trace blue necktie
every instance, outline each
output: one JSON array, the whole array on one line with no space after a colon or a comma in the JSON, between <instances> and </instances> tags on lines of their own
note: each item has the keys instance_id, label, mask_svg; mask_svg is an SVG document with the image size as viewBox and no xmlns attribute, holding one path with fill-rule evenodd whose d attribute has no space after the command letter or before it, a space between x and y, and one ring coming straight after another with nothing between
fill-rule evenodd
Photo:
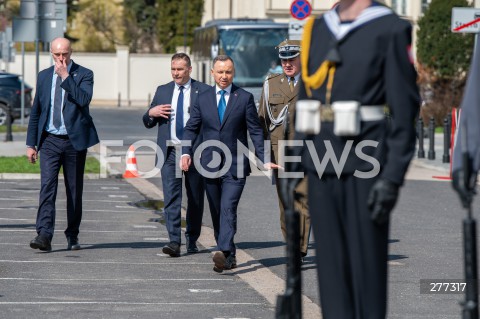
<instances>
[{"instance_id":1,"label":"blue necktie","mask_svg":"<svg viewBox=\"0 0 480 319\"><path fill-rule=\"evenodd\" d=\"M218 105L218 111L220 122L221 123L222 123L226 107L225 95L226 91L225 90L221 90L220 92L221 96Z\"/></svg>"},{"instance_id":2,"label":"blue necktie","mask_svg":"<svg viewBox=\"0 0 480 319\"><path fill-rule=\"evenodd\" d=\"M61 76L57 76L55 89L54 100L53 120L53 124L56 129L60 128L62 124L61 118L62 106L62 88L59 86L62 82Z\"/></svg>"},{"instance_id":3,"label":"blue necktie","mask_svg":"<svg viewBox=\"0 0 480 319\"><path fill-rule=\"evenodd\" d=\"M183 108L184 104L184 96L183 92L184 86L179 86L180 91L177 102L176 123L176 135L179 140L182 140L183 136L183 129L184 123L183 125L184 112Z\"/></svg>"}]
</instances>

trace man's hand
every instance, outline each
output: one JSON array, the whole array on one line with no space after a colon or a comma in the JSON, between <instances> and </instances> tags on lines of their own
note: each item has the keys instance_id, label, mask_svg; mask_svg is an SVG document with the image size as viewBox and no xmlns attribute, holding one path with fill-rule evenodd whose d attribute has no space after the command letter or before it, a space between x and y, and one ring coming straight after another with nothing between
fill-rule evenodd
<instances>
[{"instance_id":1,"label":"man's hand","mask_svg":"<svg viewBox=\"0 0 480 319\"><path fill-rule=\"evenodd\" d=\"M30 163L35 164L38 158L38 156L37 152L35 148L28 147L27 150L27 154L26 154L28 159Z\"/></svg>"},{"instance_id":2,"label":"man's hand","mask_svg":"<svg viewBox=\"0 0 480 319\"><path fill-rule=\"evenodd\" d=\"M172 112L171 104L161 104L163 105L159 105L152 107L154 108L149 109L149 113L148 113L150 117L155 118L162 117L168 119L170 115Z\"/></svg>"},{"instance_id":3,"label":"man's hand","mask_svg":"<svg viewBox=\"0 0 480 319\"><path fill-rule=\"evenodd\" d=\"M396 203L398 196L398 192L399 187L395 184L388 180L384 179L379 179L373 186L368 197L367 203L368 207L371 212L371 219L379 225L383 224L389 220L390 214Z\"/></svg>"},{"instance_id":4,"label":"man's hand","mask_svg":"<svg viewBox=\"0 0 480 319\"><path fill-rule=\"evenodd\" d=\"M263 166L265 170L278 169L283 169L283 167L281 167L281 166L271 162L267 163L266 162Z\"/></svg>"},{"instance_id":5,"label":"man's hand","mask_svg":"<svg viewBox=\"0 0 480 319\"><path fill-rule=\"evenodd\" d=\"M182 170L187 172L191 164L191 159L189 155L185 155L181 157L179 165Z\"/></svg>"},{"instance_id":6,"label":"man's hand","mask_svg":"<svg viewBox=\"0 0 480 319\"><path fill-rule=\"evenodd\" d=\"M460 198L463 207L467 209L470 205L476 192L475 193L476 178L476 174L472 174L468 178L468 183L466 186L465 177L465 173L463 169L459 169L452 172L452 185L454 189L458 194Z\"/></svg>"},{"instance_id":7,"label":"man's hand","mask_svg":"<svg viewBox=\"0 0 480 319\"><path fill-rule=\"evenodd\" d=\"M68 71L68 69L65 60L61 61L56 60L55 63L54 70L56 74L62 78L62 80L64 80L69 76Z\"/></svg>"}]
</instances>

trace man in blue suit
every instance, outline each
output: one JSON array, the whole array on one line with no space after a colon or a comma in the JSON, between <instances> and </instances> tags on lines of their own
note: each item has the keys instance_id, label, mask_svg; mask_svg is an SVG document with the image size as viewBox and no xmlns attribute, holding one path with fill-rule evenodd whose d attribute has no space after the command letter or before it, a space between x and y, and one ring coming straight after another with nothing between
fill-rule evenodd
<instances>
[{"instance_id":1,"label":"man in blue suit","mask_svg":"<svg viewBox=\"0 0 480 319\"><path fill-rule=\"evenodd\" d=\"M78 241L79 228L82 216L82 206L83 180L87 149L99 142L97 133L92 118L89 113L89 105L91 101L93 92L93 72L73 62L70 57L72 52L69 40L64 38L56 38L51 43L51 52L55 65L40 72L37 79L37 87L29 122L26 142L28 159L31 163L35 163L40 152L41 187L40 191L36 225L37 236L30 243L31 248L50 252L55 223L55 202L57 193L59 169L63 166L67 201L67 228L65 232L68 250L77 250L81 248Z\"/></svg>"},{"instance_id":2,"label":"man in blue suit","mask_svg":"<svg viewBox=\"0 0 480 319\"><path fill-rule=\"evenodd\" d=\"M195 167L204 175L206 183L206 192L211 214L218 251L213 255L214 271L221 272L225 269L231 269L236 267L236 249L234 241L237 225L237 208L247 177L251 171L249 162L243 153L238 149L241 145L248 146L247 131L253 143L257 158L264 162L264 146L263 131L254 102L253 95L233 84L234 70L234 62L229 56L219 55L213 61L213 66L211 73L215 81L216 85L199 95L197 102L193 106L190 118L184 130L184 140L194 140L201 130L204 141L199 149L201 154L200 163L195 153ZM183 147L183 153L180 164L181 168L186 171L194 168L191 164L194 153L192 147ZM265 163L264 169L278 168L277 164Z\"/></svg>"},{"instance_id":3,"label":"man in blue suit","mask_svg":"<svg viewBox=\"0 0 480 319\"><path fill-rule=\"evenodd\" d=\"M189 77L192 71L191 61L188 55L184 53L177 53L172 56L171 63L171 72L173 81L158 87L149 109L143 116L144 127L150 128L158 126L157 142L166 160L160 164L164 197L164 210L166 218L166 223L170 242L161 250L172 257L180 257L181 233L182 174L177 164L179 160L181 141L186 139L182 136L184 126L190 116L190 108L197 100L199 94L211 87ZM194 169L193 169L185 173L185 186L187 194L186 233L185 232L187 253L198 253L196 242L200 235L202 222L204 202L204 182L202 176ZM191 140L194 150L201 142L201 135Z\"/></svg>"}]
</instances>

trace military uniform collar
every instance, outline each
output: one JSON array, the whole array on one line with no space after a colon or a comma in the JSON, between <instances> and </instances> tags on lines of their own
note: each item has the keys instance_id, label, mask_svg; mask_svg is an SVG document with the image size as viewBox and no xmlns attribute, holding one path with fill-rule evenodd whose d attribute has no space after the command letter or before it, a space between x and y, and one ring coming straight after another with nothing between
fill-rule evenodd
<instances>
[{"instance_id":1,"label":"military uniform collar","mask_svg":"<svg viewBox=\"0 0 480 319\"><path fill-rule=\"evenodd\" d=\"M359 16L346 28L341 28L341 22L337 11L337 7L334 8L325 13L323 16L328 27L337 40L340 40L345 37L348 33L364 24L365 24L373 20L393 13L393 11L389 8L381 5L377 5L376 5L375 1L373 5L363 10Z\"/></svg>"}]
</instances>

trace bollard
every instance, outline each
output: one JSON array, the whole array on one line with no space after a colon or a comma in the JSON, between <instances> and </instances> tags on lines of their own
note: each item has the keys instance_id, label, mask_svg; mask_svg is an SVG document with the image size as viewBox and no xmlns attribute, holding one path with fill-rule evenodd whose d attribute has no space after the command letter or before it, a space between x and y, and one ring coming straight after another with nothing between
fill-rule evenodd
<instances>
[{"instance_id":1,"label":"bollard","mask_svg":"<svg viewBox=\"0 0 480 319\"><path fill-rule=\"evenodd\" d=\"M444 129L444 135L443 133L444 139L444 151L442 159L443 164L444 163L448 163L450 162L449 147L448 120L449 119L445 118L443 127Z\"/></svg>"},{"instance_id":2,"label":"bollard","mask_svg":"<svg viewBox=\"0 0 480 319\"><path fill-rule=\"evenodd\" d=\"M451 142L452 126L452 117L451 113L448 113L447 116L447 120L448 138L448 148L450 151L451 146Z\"/></svg>"},{"instance_id":3,"label":"bollard","mask_svg":"<svg viewBox=\"0 0 480 319\"><path fill-rule=\"evenodd\" d=\"M5 142L9 142L13 141L12 129L12 125L11 110L10 106L7 106L6 111L6 135Z\"/></svg>"},{"instance_id":4,"label":"bollard","mask_svg":"<svg viewBox=\"0 0 480 319\"><path fill-rule=\"evenodd\" d=\"M435 152L434 148L435 140L435 121L433 117L431 117L429 123L429 129L428 127L429 133L429 144L428 159L430 160L434 160L435 158Z\"/></svg>"},{"instance_id":5,"label":"bollard","mask_svg":"<svg viewBox=\"0 0 480 319\"><path fill-rule=\"evenodd\" d=\"M417 122L417 128L419 144L418 147L418 155L417 153L418 158L425 158L424 143L424 125L423 120L420 116Z\"/></svg>"},{"instance_id":6,"label":"bollard","mask_svg":"<svg viewBox=\"0 0 480 319\"><path fill-rule=\"evenodd\" d=\"M118 95L118 99L117 106L120 107L121 107L121 94L119 91Z\"/></svg>"}]
</instances>

